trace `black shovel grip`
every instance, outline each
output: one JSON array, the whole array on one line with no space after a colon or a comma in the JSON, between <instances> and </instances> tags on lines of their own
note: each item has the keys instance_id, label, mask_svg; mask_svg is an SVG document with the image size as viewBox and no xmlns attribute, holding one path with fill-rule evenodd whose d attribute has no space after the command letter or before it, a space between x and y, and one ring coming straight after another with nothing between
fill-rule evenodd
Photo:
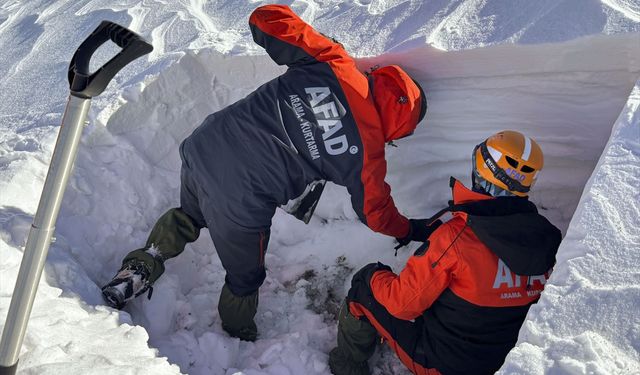
<instances>
[{"instance_id":1,"label":"black shovel grip","mask_svg":"<svg viewBox=\"0 0 640 375\"><path fill-rule=\"evenodd\" d=\"M72 95L83 98L91 98L102 93L112 79L121 69L134 60L152 51L153 47L139 35L115 23L103 20L93 33L81 44L72 57L68 72L68 78ZM97 49L110 40L123 49L119 53L92 74L89 70L90 60Z\"/></svg>"}]
</instances>

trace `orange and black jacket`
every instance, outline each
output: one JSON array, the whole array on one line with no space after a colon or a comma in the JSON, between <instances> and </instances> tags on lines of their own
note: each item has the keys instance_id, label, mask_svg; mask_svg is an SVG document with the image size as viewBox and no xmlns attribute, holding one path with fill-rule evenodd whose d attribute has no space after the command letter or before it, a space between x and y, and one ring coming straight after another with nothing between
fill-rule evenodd
<instances>
[{"instance_id":1,"label":"orange and black jacket","mask_svg":"<svg viewBox=\"0 0 640 375\"><path fill-rule=\"evenodd\" d=\"M362 221L375 231L398 237L406 235L408 231L408 220L398 212L390 195L390 187L385 183L386 167L384 148L386 142L402 137L414 131L421 111L420 90L406 73L394 66L383 68L371 75L371 81L357 69L354 61L339 43L322 35L302 20L285 5L268 5L255 9L250 18L250 26L255 42L262 46L276 63L290 67L278 80L277 96L269 103L280 110L283 131L281 140L302 158L312 171L325 179L346 187L351 195L354 208Z\"/></svg>"},{"instance_id":2,"label":"orange and black jacket","mask_svg":"<svg viewBox=\"0 0 640 375\"><path fill-rule=\"evenodd\" d=\"M514 197L494 198L470 191L459 182L452 179L453 195L452 208L453 218L439 227L408 261L407 265L398 275L388 270L378 270L371 275L370 284L374 298L392 315L405 321L423 317L423 345L427 367L437 369L444 374L483 374L497 371L516 342L519 330L531 305L537 301L552 268L561 238L561 232L537 212L536 206L526 198Z\"/></svg>"},{"instance_id":3,"label":"orange and black jacket","mask_svg":"<svg viewBox=\"0 0 640 375\"><path fill-rule=\"evenodd\" d=\"M267 198L283 204L301 194L307 184L315 180L327 180L347 188L352 198L353 207L361 220L373 230L390 236L403 237L409 232L408 219L399 213L390 194L390 187L385 183L386 165L384 149L386 142L405 136L413 132L425 108L421 103L420 89L405 72L395 65L378 69L368 76L360 72L341 44L317 32L284 5L268 5L257 8L251 15L249 21L253 38L276 63L289 67L285 73L261 86L247 97L210 116L190 138L184 150L189 160L228 157L230 167L241 159L243 155L218 155L210 143L224 135L228 139L246 139L254 154L260 153L257 162L265 164L264 176L251 176L254 185L277 178L276 188L255 186L255 188L276 196ZM282 185L279 174L288 174L288 183Z\"/></svg>"}]
</instances>

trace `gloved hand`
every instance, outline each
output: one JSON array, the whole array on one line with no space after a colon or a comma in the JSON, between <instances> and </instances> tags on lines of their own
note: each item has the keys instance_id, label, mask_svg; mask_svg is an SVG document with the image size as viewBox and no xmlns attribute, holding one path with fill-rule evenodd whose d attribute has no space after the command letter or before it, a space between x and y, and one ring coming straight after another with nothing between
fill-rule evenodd
<instances>
[{"instance_id":1,"label":"gloved hand","mask_svg":"<svg viewBox=\"0 0 640 375\"><path fill-rule=\"evenodd\" d=\"M400 238L396 238L398 244L395 248L396 250L408 244L412 241L425 242L431 234L442 224L442 220L436 220L430 225L428 225L430 219L409 219L410 229L408 234L404 237Z\"/></svg>"}]
</instances>

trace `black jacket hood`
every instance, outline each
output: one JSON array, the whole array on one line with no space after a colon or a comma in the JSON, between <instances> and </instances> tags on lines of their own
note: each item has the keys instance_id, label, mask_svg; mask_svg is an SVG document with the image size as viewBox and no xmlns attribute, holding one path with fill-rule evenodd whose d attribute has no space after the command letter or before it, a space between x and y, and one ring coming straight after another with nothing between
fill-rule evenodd
<instances>
[{"instance_id":1,"label":"black jacket hood","mask_svg":"<svg viewBox=\"0 0 640 375\"><path fill-rule=\"evenodd\" d=\"M494 199L477 201L456 205L456 211L462 211L468 213L467 224L478 238L508 266L510 270L519 275L531 276L544 274L552 268L555 263L555 256L562 238L560 230L538 213L535 205L526 198L518 197L499 197Z\"/></svg>"}]
</instances>

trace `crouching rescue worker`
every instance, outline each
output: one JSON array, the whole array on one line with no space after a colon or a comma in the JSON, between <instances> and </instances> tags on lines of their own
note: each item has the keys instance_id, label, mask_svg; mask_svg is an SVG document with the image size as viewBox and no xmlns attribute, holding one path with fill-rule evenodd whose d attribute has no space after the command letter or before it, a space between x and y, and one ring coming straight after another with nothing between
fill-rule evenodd
<instances>
[{"instance_id":1,"label":"crouching rescue worker","mask_svg":"<svg viewBox=\"0 0 640 375\"><path fill-rule=\"evenodd\" d=\"M434 216L430 228L432 232L410 258L405 267L398 275L381 263L367 265L354 275L351 288L339 314L337 345L330 353L329 365L334 375L370 374L367 361L373 353L379 336L393 349L403 363L415 374L492 374L500 368L507 354L515 346L519 330L531 305L537 301L555 262L555 255L561 240L561 232L538 212L536 206L528 200L528 193L543 165L543 155L538 143L518 132L504 131L491 136L473 150L472 190L467 189L457 180L451 179L453 198L448 207ZM453 217L444 224L437 218L450 211Z\"/></svg>"},{"instance_id":2,"label":"crouching rescue worker","mask_svg":"<svg viewBox=\"0 0 640 375\"><path fill-rule=\"evenodd\" d=\"M278 206L285 206L297 217L307 222L317 203L326 180L347 187L354 208L360 219L373 230L394 237L404 244L414 240L419 230L411 230L420 222L410 221L399 213L390 194L390 187L385 183L386 167L384 148L387 143L412 134L426 112L426 100L421 88L399 66L386 66L365 74L360 72L341 44L318 33L284 5L268 5L257 8L250 17L250 28L254 39L277 64L289 66L285 73L261 86L245 98L209 116L179 147L182 161L180 207L169 210L157 221L144 247L128 254L115 278L102 289L108 305L121 309L127 301L148 291L164 270L164 261L180 254L188 243L197 240L201 228L207 227L226 273L218 308L223 327L230 335L246 340L256 340L257 329L254 319L258 303L258 290L265 278L265 260L272 218Z\"/></svg>"}]
</instances>

